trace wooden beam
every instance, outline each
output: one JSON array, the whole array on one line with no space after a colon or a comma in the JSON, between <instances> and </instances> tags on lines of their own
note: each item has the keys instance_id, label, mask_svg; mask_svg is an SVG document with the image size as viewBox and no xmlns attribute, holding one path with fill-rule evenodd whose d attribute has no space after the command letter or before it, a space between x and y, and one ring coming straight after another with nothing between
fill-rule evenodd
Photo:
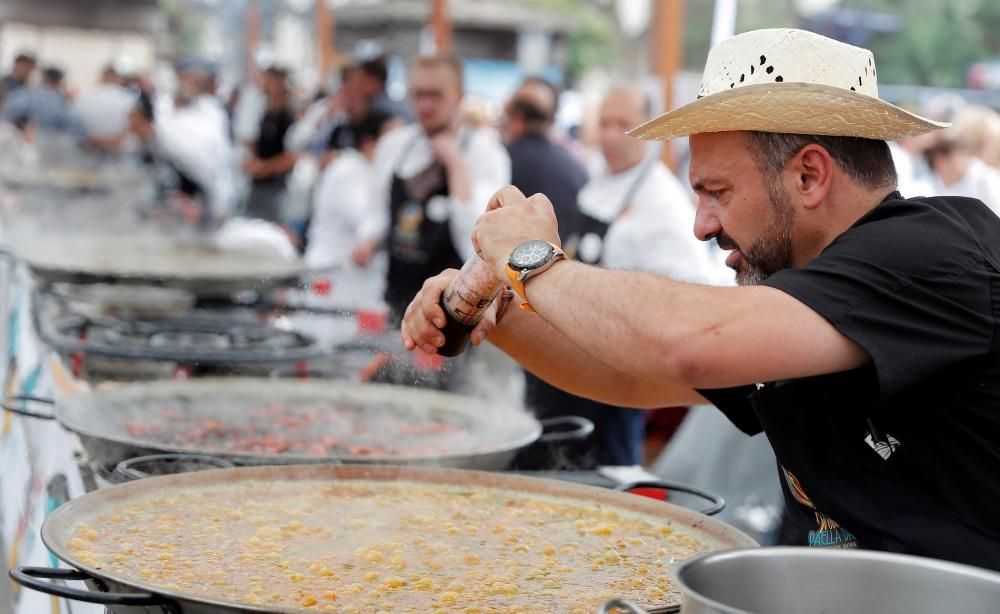
<instances>
[{"instance_id":1,"label":"wooden beam","mask_svg":"<svg viewBox=\"0 0 1000 614\"><path fill-rule=\"evenodd\" d=\"M330 72L335 68L335 21L334 10L330 5L330 0L315 0L315 19L319 80L320 84L325 84Z\"/></svg>"},{"instance_id":2,"label":"wooden beam","mask_svg":"<svg viewBox=\"0 0 1000 614\"><path fill-rule=\"evenodd\" d=\"M430 25L434 33L434 40L437 53L442 54L446 54L450 53L452 44L452 26L448 4L448 0L432 0L430 20Z\"/></svg>"},{"instance_id":3,"label":"wooden beam","mask_svg":"<svg viewBox=\"0 0 1000 614\"><path fill-rule=\"evenodd\" d=\"M258 0L250 0L246 8L245 19L245 60L246 80L252 82L256 81L258 70L256 54L259 42L261 21L261 9Z\"/></svg>"},{"instance_id":4,"label":"wooden beam","mask_svg":"<svg viewBox=\"0 0 1000 614\"><path fill-rule=\"evenodd\" d=\"M652 66L662 86L663 101L665 111L674 107L674 83L682 67L683 51L684 0L654 0L654 10L652 28L650 29L651 39ZM662 156L663 162L675 172L677 170L669 140L663 143Z\"/></svg>"}]
</instances>

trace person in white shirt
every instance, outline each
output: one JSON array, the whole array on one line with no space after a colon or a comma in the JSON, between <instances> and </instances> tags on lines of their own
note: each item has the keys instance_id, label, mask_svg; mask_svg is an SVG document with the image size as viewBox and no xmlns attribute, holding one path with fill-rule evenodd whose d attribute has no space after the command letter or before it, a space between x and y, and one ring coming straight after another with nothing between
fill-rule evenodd
<instances>
[{"instance_id":1,"label":"person in white shirt","mask_svg":"<svg viewBox=\"0 0 1000 614\"><path fill-rule=\"evenodd\" d=\"M178 175L179 183L178 190L196 203L201 222L206 224L223 219L232 213L234 208L233 147L226 128L210 105L198 102L203 95L202 76L201 72L183 69L179 70L177 91L173 97L159 97L154 101L152 117L148 118L137 112L132 112L132 130L150 149L153 155L167 164Z\"/></svg>"},{"instance_id":2,"label":"person in white shirt","mask_svg":"<svg viewBox=\"0 0 1000 614\"><path fill-rule=\"evenodd\" d=\"M364 308L380 303L384 292L386 261L385 252L377 253L366 267L360 267L353 260L352 253L359 240L359 230L371 206L369 189L376 146L383 133L393 125L391 116L381 112L370 112L352 126L357 147L343 150L336 160L326 167L317 182L304 260L310 269L331 269L332 299L337 305L354 308Z\"/></svg>"},{"instance_id":3,"label":"person in white shirt","mask_svg":"<svg viewBox=\"0 0 1000 614\"><path fill-rule=\"evenodd\" d=\"M372 201L375 205L361 229L362 243L356 251L355 260L364 265L379 246L385 244L389 257L385 300L395 321L401 317L406 306L425 279L443 268L457 268L474 252L470 238L477 218L483 213L491 195L510 181L510 159L495 134L485 130L476 130L461 126L460 111L463 95L462 65L456 58L442 56L419 57L411 67L410 96L417 122L390 132L379 143L373 163Z\"/></svg>"},{"instance_id":4,"label":"person in white shirt","mask_svg":"<svg viewBox=\"0 0 1000 614\"><path fill-rule=\"evenodd\" d=\"M121 84L121 77L113 66L108 65L102 72L100 82L94 87L79 95L73 105L73 111L82 123L91 144L100 148L116 151L129 131L129 115L137 101L137 96Z\"/></svg>"},{"instance_id":5,"label":"person in white shirt","mask_svg":"<svg viewBox=\"0 0 1000 614\"><path fill-rule=\"evenodd\" d=\"M687 281L710 283L720 278L724 269L711 259L705 245L690 232L696 218L693 197L650 149L648 143L627 135L626 130L643 122L649 116L648 99L638 85L622 84L613 88L605 97L600 108L598 139L605 163L605 171L588 182L577 195L581 218L577 234L565 243L566 254L587 263L615 269L644 270ZM579 464L633 465L642 463L645 412L639 409L615 408L559 390L532 376L527 383L526 404L542 417L561 415L581 415L594 421L596 428L590 446L580 452Z\"/></svg>"},{"instance_id":6,"label":"person in white shirt","mask_svg":"<svg viewBox=\"0 0 1000 614\"><path fill-rule=\"evenodd\" d=\"M1000 216L1000 172L977 157L976 142L976 131L984 128L975 124L961 121L960 113L953 126L935 135L936 139L933 145L925 151L925 156L936 177L937 189L938 193L979 199Z\"/></svg>"},{"instance_id":7,"label":"person in white shirt","mask_svg":"<svg viewBox=\"0 0 1000 614\"><path fill-rule=\"evenodd\" d=\"M930 169L920 150L915 150L910 143L889 142L888 144L897 173L899 192L906 197L936 196L940 186L936 185L934 173Z\"/></svg>"},{"instance_id":8,"label":"person in white shirt","mask_svg":"<svg viewBox=\"0 0 1000 614\"><path fill-rule=\"evenodd\" d=\"M647 97L637 85L623 84L611 90L605 97L600 109L599 142L606 165L605 172L591 179L583 188L578 197L581 212L589 219L588 228L579 232L575 255L578 259L609 268L644 270L663 274L675 279L703 282L717 278L716 266L706 257L705 244L697 240L689 230L695 217L693 196L649 148L648 143L628 136L622 128L634 119L647 117Z\"/></svg>"},{"instance_id":9,"label":"person in white shirt","mask_svg":"<svg viewBox=\"0 0 1000 614\"><path fill-rule=\"evenodd\" d=\"M357 64L349 64L340 70L340 85L336 92L328 95L310 105L302 115L290 128L286 135L285 144L286 148L292 151L308 153L317 157L321 168L325 168L343 150L354 146L351 125L360 121L366 115L368 103L360 88L360 69Z\"/></svg>"}]
</instances>

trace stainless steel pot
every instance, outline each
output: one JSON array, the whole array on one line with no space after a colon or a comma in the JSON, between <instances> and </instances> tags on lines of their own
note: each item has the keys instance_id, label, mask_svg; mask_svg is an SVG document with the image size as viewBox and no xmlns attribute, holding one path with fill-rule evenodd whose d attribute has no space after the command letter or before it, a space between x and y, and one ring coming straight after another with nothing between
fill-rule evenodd
<instances>
[{"instance_id":1,"label":"stainless steel pot","mask_svg":"<svg viewBox=\"0 0 1000 614\"><path fill-rule=\"evenodd\" d=\"M132 457L163 453L194 453L218 457L240 465L317 463L414 464L489 470L503 470L521 449L540 440L551 442L587 437L593 430L593 423L582 418L570 417L550 419L543 424L528 413L472 397L400 386L232 377L130 384L62 399L46 411L27 409L24 401L49 403L53 401L29 397L8 399L1 405L8 411L35 418L58 419L63 426L78 435L92 461L109 467ZM247 424L252 410L271 402L280 403L293 409L342 404L363 408L369 423L365 430L377 433L382 420L396 418L412 422L434 421L453 425L461 436L461 448L451 453L431 453L415 455L333 454L320 456L301 453L236 452L225 447L186 446L151 435L137 435L129 431L129 423L148 424L168 408L175 413L177 422L213 420L225 425ZM280 426L263 425L280 435ZM552 432L542 435L545 426ZM345 433L329 433L343 438Z\"/></svg>"},{"instance_id":2,"label":"stainless steel pot","mask_svg":"<svg viewBox=\"0 0 1000 614\"><path fill-rule=\"evenodd\" d=\"M938 614L945 612L968 614L994 614L1000 610L1000 574L980 568L921 557L872 551L782 547L709 553L685 562L674 573L683 594L681 609L682 614L767 614L776 613L821 614L838 612L893 614ZM605 605L603 612L643 612L639 608L621 601Z\"/></svg>"},{"instance_id":3,"label":"stainless steel pot","mask_svg":"<svg viewBox=\"0 0 1000 614\"><path fill-rule=\"evenodd\" d=\"M567 499L616 511L649 516L659 522L667 521L676 529L696 539L709 550L757 546L752 539L734 528L693 511L670 504L612 490L509 474L423 467L339 465L335 467L317 465L224 469L149 478L93 492L68 502L46 518L41 531L43 541L53 554L76 569L71 570L24 567L12 570L10 576L24 586L70 599L108 605L114 614L223 614L255 612L281 612L275 607L245 605L174 591L163 586L115 576L77 560L67 546L80 523L128 505L169 488L194 488L249 480L274 481L284 484L302 480L403 480L428 483L458 484L468 488L495 488ZM91 590L83 590L45 580L84 580Z\"/></svg>"}]
</instances>

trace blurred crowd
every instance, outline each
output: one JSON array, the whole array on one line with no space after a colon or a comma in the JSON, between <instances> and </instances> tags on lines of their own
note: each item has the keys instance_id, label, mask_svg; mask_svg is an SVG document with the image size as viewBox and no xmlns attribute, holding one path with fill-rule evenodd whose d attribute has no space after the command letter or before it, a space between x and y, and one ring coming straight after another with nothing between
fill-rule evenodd
<instances>
[{"instance_id":1,"label":"blurred crowd","mask_svg":"<svg viewBox=\"0 0 1000 614\"><path fill-rule=\"evenodd\" d=\"M332 301L345 308L387 304L391 318L398 319L424 279L460 264L474 253L469 236L492 193L510 182L526 193L544 192L553 202L565 251L583 261L607 267L650 270L679 279L731 284L732 274L722 266L718 250L693 238L695 209L686 176L673 174L651 145L625 133L654 114L648 94L636 83L615 83L594 110L593 131L583 141L555 128L561 93L554 85L536 76L525 79L495 116L465 102L461 61L447 56L419 57L409 65L407 99L395 100L387 91L388 70L384 57L364 58L341 67L330 90L306 96L295 88L293 74L279 66L261 67L252 81L222 95L213 64L195 59L176 64L174 85L165 92L146 77L110 63L95 86L70 96L59 68L39 65L29 52L18 56L0 83L0 149L9 160L44 134L63 134L92 156L128 160L148 168L156 179L161 199L195 225L212 228L231 218L248 218L272 224L313 269L329 273ZM1000 214L1000 114L990 109L954 103L937 118L954 124L948 129L891 145L903 196L950 194L979 198ZM638 410L605 408L527 378L525 402L542 415L586 415L598 423L596 454L601 465L641 463L644 414Z\"/></svg>"}]
</instances>

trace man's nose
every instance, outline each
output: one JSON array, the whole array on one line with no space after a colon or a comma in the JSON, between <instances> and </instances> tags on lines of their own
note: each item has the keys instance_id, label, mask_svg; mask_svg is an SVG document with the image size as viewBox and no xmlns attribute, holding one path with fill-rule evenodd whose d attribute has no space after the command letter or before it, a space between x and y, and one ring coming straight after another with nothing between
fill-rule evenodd
<instances>
[{"instance_id":1,"label":"man's nose","mask_svg":"<svg viewBox=\"0 0 1000 614\"><path fill-rule=\"evenodd\" d=\"M708 241L717 235L722 229L721 223L713 207L704 203L699 199L694 227L694 233L697 238L702 241Z\"/></svg>"}]
</instances>

